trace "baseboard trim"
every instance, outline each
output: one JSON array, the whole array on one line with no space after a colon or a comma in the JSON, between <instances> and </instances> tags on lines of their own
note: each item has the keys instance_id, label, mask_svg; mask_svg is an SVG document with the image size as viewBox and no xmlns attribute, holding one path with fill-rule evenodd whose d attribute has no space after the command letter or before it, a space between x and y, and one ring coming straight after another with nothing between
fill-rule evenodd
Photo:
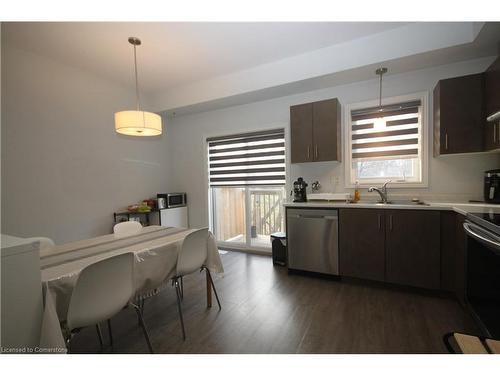
<instances>
[{"instance_id":1,"label":"baseboard trim","mask_svg":"<svg viewBox=\"0 0 500 375\"><path fill-rule=\"evenodd\" d=\"M222 246L218 246L219 249L224 250L237 252L253 254L258 255L263 255L271 257L273 252L269 251L262 250L256 249L251 249L245 248L247 249Z\"/></svg>"}]
</instances>

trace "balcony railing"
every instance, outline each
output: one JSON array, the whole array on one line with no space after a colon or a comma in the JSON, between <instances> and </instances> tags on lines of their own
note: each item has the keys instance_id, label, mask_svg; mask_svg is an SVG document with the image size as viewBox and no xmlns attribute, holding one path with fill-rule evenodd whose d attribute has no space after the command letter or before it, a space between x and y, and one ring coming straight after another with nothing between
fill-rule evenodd
<instances>
[{"instance_id":1,"label":"balcony railing","mask_svg":"<svg viewBox=\"0 0 500 375\"><path fill-rule=\"evenodd\" d=\"M251 237L258 235L269 235L275 232L282 231L284 218L283 211L283 190L262 190L250 190L251 211L252 215Z\"/></svg>"}]
</instances>

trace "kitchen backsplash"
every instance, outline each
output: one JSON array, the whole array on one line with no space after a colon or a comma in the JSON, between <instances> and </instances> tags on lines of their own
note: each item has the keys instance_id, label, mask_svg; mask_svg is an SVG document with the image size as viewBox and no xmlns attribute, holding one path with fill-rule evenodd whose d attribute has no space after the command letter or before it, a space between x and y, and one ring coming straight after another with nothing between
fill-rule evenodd
<instances>
[{"instance_id":1,"label":"kitchen backsplash","mask_svg":"<svg viewBox=\"0 0 500 375\"><path fill-rule=\"evenodd\" d=\"M484 171L500 167L500 154L484 154L440 156L436 158L430 157L428 169L427 187L411 188L404 188L388 185L389 196L396 199L418 198L422 200L446 202L466 202L470 200L483 200L483 192ZM346 188L344 173L345 164L336 162L324 162L322 163L314 163L292 164L290 168L289 180L290 184L300 176L309 184L307 192L311 193L311 183L318 180L321 185L319 192L326 193L334 192L338 193L345 192L354 193L354 188ZM361 200L378 200L378 193L369 193L367 188L361 188Z\"/></svg>"}]
</instances>

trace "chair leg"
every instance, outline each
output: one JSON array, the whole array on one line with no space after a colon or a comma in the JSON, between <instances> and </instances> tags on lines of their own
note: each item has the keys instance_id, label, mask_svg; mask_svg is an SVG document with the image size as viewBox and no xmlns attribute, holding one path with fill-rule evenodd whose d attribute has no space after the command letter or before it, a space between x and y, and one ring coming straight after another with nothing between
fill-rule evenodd
<instances>
[{"instance_id":1,"label":"chair leg","mask_svg":"<svg viewBox=\"0 0 500 375\"><path fill-rule=\"evenodd\" d=\"M62 330L63 336L65 343L66 348L67 350L66 354L72 354L71 347L71 345L73 338L75 335L77 331L78 330L73 331L67 328L68 327L63 327Z\"/></svg>"},{"instance_id":2,"label":"chair leg","mask_svg":"<svg viewBox=\"0 0 500 375\"><path fill-rule=\"evenodd\" d=\"M144 299L140 299L137 304L137 305L141 312L141 314L144 314L144 307L145 301ZM140 326L140 321L138 317L138 323Z\"/></svg>"},{"instance_id":3,"label":"chair leg","mask_svg":"<svg viewBox=\"0 0 500 375\"><path fill-rule=\"evenodd\" d=\"M221 306L219 298L210 272L208 268L205 267L205 270L210 281L210 283L214 292L219 308L219 310L221 310Z\"/></svg>"},{"instance_id":4,"label":"chair leg","mask_svg":"<svg viewBox=\"0 0 500 375\"><path fill-rule=\"evenodd\" d=\"M184 296L183 280L183 276L180 276L180 288L181 296L181 300L183 300Z\"/></svg>"},{"instance_id":5,"label":"chair leg","mask_svg":"<svg viewBox=\"0 0 500 375\"><path fill-rule=\"evenodd\" d=\"M147 342L148 347L151 354L155 354L154 353L150 339L146 326L144 322L142 314L139 307L135 305L132 305L134 308L136 312L141 326L146 340Z\"/></svg>"},{"instance_id":6,"label":"chair leg","mask_svg":"<svg viewBox=\"0 0 500 375\"><path fill-rule=\"evenodd\" d=\"M177 300L179 315L181 323L182 332L183 336L183 340L185 340L186 339L185 330L183 319L181 303L181 298L180 285L178 279L175 279L174 282L175 287L176 291Z\"/></svg>"},{"instance_id":7,"label":"chair leg","mask_svg":"<svg viewBox=\"0 0 500 375\"><path fill-rule=\"evenodd\" d=\"M100 328L100 325L98 324L96 324L96 328L100 344L101 350L103 347L103 339L102 332Z\"/></svg>"},{"instance_id":8,"label":"chair leg","mask_svg":"<svg viewBox=\"0 0 500 375\"><path fill-rule=\"evenodd\" d=\"M113 347L113 339L112 332L111 321L109 318L107 321L108 331L110 342L110 346Z\"/></svg>"},{"instance_id":9,"label":"chair leg","mask_svg":"<svg viewBox=\"0 0 500 375\"><path fill-rule=\"evenodd\" d=\"M66 338L65 342L67 350L67 354L71 354L71 337L67 337L69 338Z\"/></svg>"}]
</instances>

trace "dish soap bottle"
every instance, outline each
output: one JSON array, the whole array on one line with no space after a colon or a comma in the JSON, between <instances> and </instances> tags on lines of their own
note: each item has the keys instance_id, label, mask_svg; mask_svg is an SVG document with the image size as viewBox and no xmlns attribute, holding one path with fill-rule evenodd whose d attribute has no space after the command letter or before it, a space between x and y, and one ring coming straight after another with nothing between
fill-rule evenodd
<instances>
[{"instance_id":1,"label":"dish soap bottle","mask_svg":"<svg viewBox=\"0 0 500 375\"><path fill-rule=\"evenodd\" d=\"M354 194L354 198L353 200L354 202L358 202L360 200L361 196L359 188L359 183L360 182L356 181Z\"/></svg>"}]
</instances>

